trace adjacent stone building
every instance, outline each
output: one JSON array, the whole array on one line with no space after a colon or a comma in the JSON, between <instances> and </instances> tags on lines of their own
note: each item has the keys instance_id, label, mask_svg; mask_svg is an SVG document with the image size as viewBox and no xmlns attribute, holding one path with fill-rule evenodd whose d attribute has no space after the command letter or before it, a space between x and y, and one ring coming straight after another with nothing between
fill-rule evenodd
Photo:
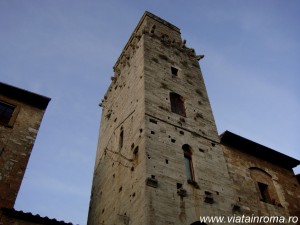
<instances>
[{"instance_id":1,"label":"adjacent stone building","mask_svg":"<svg viewBox=\"0 0 300 225\"><path fill-rule=\"evenodd\" d=\"M19 190L32 149L46 108L50 99L6 84L0 82L0 166L0 207L11 208L13 207Z\"/></svg>"},{"instance_id":2,"label":"adjacent stone building","mask_svg":"<svg viewBox=\"0 0 300 225\"><path fill-rule=\"evenodd\" d=\"M239 212L245 215L281 215L286 217L291 216L300 216L300 190L298 181L292 169L300 164L300 161L285 155L274 150L232 133L226 130L220 137L228 167L229 172L233 182L236 192L239 201L237 205Z\"/></svg>"},{"instance_id":3,"label":"adjacent stone building","mask_svg":"<svg viewBox=\"0 0 300 225\"><path fill-rule=\"evenodd\" d=\"M175 26L149 12L145 12L115 64L112 82L100 104L103 108L91 196L88 224L93 225L97 224L106 225L120 224L129 225L175 225L200 224L199 216L266 215L299 216L300 198L299 185L292 169L300 163L296 160L226 131L219 138L204 82L198 61L202 59L204 55L196 55L194 49L186 47L186 41L181 39L180 30Z\"/></svg>"},{"instance_id":4,"label":"adjacent stone building","mask_svg":"<svg viewBox=\"0 0 300 225\"><path fill-rule=\"evenodd\" d=\"M16 211L13 207L22 182L27 165L36 137L45 111L50 100L50 98L43 96L0 82L0 224L7 225L30 225L28 224L43 225L49 224L58 225L67 224L53 219L46 218L20 211Z\"/></svg>"}]
</instances>

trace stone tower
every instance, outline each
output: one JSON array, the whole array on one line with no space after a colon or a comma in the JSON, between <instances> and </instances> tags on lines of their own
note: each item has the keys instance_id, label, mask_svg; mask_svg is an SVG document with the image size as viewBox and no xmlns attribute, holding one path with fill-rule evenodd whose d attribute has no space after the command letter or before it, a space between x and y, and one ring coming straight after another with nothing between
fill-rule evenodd
<instances>
[{"instance_id":1,"label":"stone tower","mask_svg":"<svg viewBox=\"0 0 300 225\"><path fill-rule=\"evenodd\" d=\"M229 175L217 132L216 127L200 67L198 62L203 56L195 54L193 49L186 47L185 42L181 39L180 30L175 26L149 12L145 12L122 52L114 67L114 76L111 84L100 105L103 107L98 148L96 157L88 223L90 225L102 224L108 225L119 224L142 225L183 225L199 223L199 216L214 215L232 215L232 208L237 202Z\"/></svg>"}]
</instances>

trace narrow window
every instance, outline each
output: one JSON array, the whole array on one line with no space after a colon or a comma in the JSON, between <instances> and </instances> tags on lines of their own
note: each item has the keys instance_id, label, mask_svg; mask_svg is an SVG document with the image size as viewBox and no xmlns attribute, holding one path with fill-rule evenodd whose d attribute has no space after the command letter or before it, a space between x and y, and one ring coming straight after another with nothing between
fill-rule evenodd
<instances>
[{"instance_id":1,"label":"narrow window","mask_svg":"<svg viewBox=\"0 0 300 225\"><path fill-rule=\"evenodd\" d=\"M4 125L9 125L9 123L13 115L14 109L15 111L15 106L5 103L0 101L0 123Z\"/></svg>"},{"instance_id":2,"label":"narrow window","mask_svg":"<svg viewBox=\"0 0 300 225\"><path fill-rule=\"evenodd\" d=\"M186 115L185 111L184 102L183 98L179 94L171 92L170 95L171 110L172 112L180 115L185 117Z\"/></svg>"},{"instance_id":3,"label":"narrow window","mask_svg":"<svg viewBox=\"0 0 300 225\"><path fill-rule=\"evenodd\" d=\"M119 148L120 150L123 146L124 136L124 132L123 127L121 127L119 139Z\"/></svg>"},{"instance_id":4,"label":"narrow window","mask_svg":"<svg viewBox=\"0 0 300 225\"><path fill-rule=\"evenodd\" d=\"M174 67L171 67L171 73L173 76L177 76L178 72L178 69Z\"/></svg>"},{"instance_id":5,"label":"narrow window","mask_svg":"<svg viewBox=\"0 0 300 225\"><path fill-rule=\"evenodd\" d=\"M182 146L182 148L184 152L184 157L185 169L187 180L194 181L194 176L192 160L192 153L189 145L186 144Z\"/></svg>"},{"instance_id":6,"label":"narrow window","mask_svg":"<svg viewBox=\"0 0 300 225\"><path fill-rule=\"evenodd\" d=\"M269 194L268 185L263 183L258 182L258 186L261 196L261 201L268 203L272 203L271 199Z\"/></svg>"}]
</instances>

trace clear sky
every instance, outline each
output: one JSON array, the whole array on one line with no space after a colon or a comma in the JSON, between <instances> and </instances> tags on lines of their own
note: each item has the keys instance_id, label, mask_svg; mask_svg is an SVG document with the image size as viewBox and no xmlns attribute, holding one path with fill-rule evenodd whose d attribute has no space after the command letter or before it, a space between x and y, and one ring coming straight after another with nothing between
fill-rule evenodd
<instances>
[{"instance_id":1,"label":"clear sky","mask_svg":"<svg viewBox=\"0 0 300 225\"><path fill-rule=\"evenodd\" d=\"M0 0L0 81L38 93L52 98L44 117L15 207L16 209L83 225L86 223L101 113L101 109L98 105L108 87L113 71L112 67L145 10L152 12L180 28L183 38L187 40L187 46L195 49L197 54L204 54L205 58L200 62L219 133L228 130L300 160L299 142L300 136L300 26L300 1L294 0L263 0L218 0L152 0L128 1L120 0ZM300 172L299 166L295 172Z\"/></svg>"}]
</instances>

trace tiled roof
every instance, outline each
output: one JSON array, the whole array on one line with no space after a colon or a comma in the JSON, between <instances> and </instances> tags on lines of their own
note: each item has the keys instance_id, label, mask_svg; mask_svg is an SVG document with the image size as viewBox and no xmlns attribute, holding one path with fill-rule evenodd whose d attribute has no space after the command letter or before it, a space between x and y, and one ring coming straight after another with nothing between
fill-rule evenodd
<instances>
[{"instance_id":1,"label":"tiled roof","mask_svg":"<svg viewBox=\"0 0 300 225\"><path fill-rule=\"evenodd\" d=\"M3 208L1 209L4 215L10 218L26 221L30 222L43 224L46 225L72 225L72 223L67 223L63 221L59 221L55 219L51 219L47 217L42 217L39 215L38 214L34 215L31 213L27 213L22 211L18 211L14 209Z\"/></svg>"}]
</instances>

